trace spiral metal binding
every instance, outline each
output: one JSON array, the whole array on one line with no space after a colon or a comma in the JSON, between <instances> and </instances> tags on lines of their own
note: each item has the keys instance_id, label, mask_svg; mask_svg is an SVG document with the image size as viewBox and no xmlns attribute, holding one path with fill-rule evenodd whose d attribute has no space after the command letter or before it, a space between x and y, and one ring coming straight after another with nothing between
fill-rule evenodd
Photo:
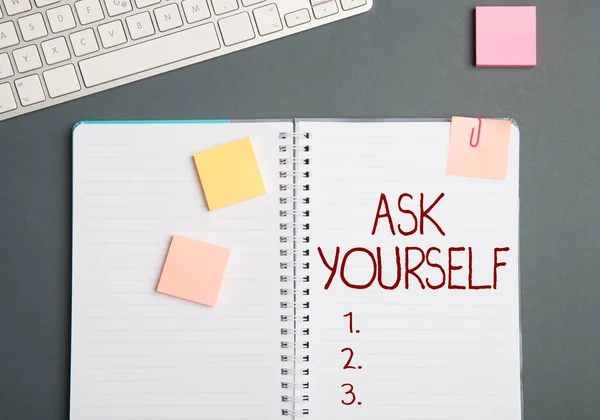
<instances>
[{"instance_id":1,"label":"spiral metal binding","mask_svg":"<svg viewBox=\"0 0 600 420\"><path fill-rule=\"evenodd\" d=\"M282 312L280 316L282 341L281 346L282 351L281 360L285 366L281 370L282 379L281 386L284 391L281 400L284 405L281 410L281 414L292 418L309 416L309 409L304 407L309 401L308 391L309 386L308 377L311 371L307 366L309 359L308 353L310 329L307 324L310 319L308 312L310 306L307 298L310 292L307 284L310 279L306 271L308 267L308 261L304 261L309 255L309 249L304 249L309 241L308 231L311 227L307 219L310 215L310 210L302 208L310 204L310 199L305 195L310 189L310 172L307 167L310 163L310 133L280 133L279 138L282 143L279 147L280 157L279 190L282 194L279 200L280 232L280 267L281 297L280 307Z\"/></svg>"}]
</instances>

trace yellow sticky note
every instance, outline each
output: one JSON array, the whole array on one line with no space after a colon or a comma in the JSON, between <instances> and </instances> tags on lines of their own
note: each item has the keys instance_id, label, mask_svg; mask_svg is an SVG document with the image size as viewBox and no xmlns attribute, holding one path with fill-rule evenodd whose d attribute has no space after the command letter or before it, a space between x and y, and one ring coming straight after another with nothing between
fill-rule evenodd
<instances>
[{"instance_id":1,"label":"yellow sticky note","mask_svg":"<svg viewBox=\"0 0 600 420\"><path fill-rule=\"evenodd\" d=\"M202 185L209 209L214 210L248 199L262 195L266 193L262 178L250 139L246 137L214 148L197 153L193 156Z\"/></svg>"},{"instance_id":2,"label":"yellow sticky note","mask_svg":"<svg viewBox=\"0 0 600 420\"><path fill-rule=\"evenodd\" d=\"M452 117L447 161L446 174L467 177L495 179L505 179L507 174L511 128L511 122L506 120L497 120L457 117Z\"/></svg>"},{"instance_id":3,"label":"yellow sticky note","mask_svg":"<svg viewBox=\"0 0 600 420\"><path fill-rule=\"evenodd\" d=\"M223 278L230 254L229 249L192 239L176 235L172 239L168 253L157 288L158 292L210 306L216 305Z\"/></svg>"}]
</instances>

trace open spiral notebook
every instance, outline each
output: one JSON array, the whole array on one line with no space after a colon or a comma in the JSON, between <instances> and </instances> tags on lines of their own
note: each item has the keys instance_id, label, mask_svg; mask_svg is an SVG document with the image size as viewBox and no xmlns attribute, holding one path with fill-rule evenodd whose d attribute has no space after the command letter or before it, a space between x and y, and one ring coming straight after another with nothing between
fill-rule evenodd
<instances>
[{"instance_id":1,"label":"open spiral notebook","mask_svg":"<svg viewBox=\"0 0 600 420\"><path fill-rule=\"evenodd\" d=\"M287 418L389 420L515 420L521 418L521 383L518 244L519 186L519 132L512 127L507 177L503 181L446 176L450 121L287 120L268 121L84 122L74 128L71 420L269 420ZM180 234L232 249L218 304L211 308L155 292L157 283L172 234ZM251 140L268 194L212 212L207 209L192 158L193 153L247 136Z\"/></svg>"}]
</instances>

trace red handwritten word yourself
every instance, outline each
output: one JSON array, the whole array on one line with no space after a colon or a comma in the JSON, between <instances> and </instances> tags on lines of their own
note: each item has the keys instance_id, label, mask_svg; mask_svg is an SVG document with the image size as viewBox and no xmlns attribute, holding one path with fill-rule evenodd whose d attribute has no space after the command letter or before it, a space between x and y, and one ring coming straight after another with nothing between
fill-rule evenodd
<instances>
[{"instance_id":1,"label":"red handwritten word yourself","mask_svg":"<svg viewBox=\"0 0 600 420\"><path fill-rule=\"evenodd\" d=\"M394 281L388 279L384 280L381 247L377 247L373 250L362 247L355 247L343 252L338 245L332 255L326 256L322 248L317 246L319 257L330 273L324 287L328 290L337 276L345 286L354 289L368 289L376 283L384 290L396 290L402 282L405 289L418 286L423 290L438 290L444 288L456 290L497 290L499 281L499 268L508 265L502 258L502 253L509 252L510 247L495 247L488 257L493 259L493 271L490 282L476 284L473 278L473 259L474 249L470 246L455 246L442 249L434 246L427 248L408 246L403 248L394 246L396 273ZM446 194L442 193L427 206L424 194L419 195L418 210L412 210L402 203L411 203L414 197L410 194L405 193L398 196L397 205L399 212L410 216L413 223L409 226L395 225L392 218L386 194L381 194L372 228L371 235L376 235L379 229L389 229L393 236L398 233L403 236L426 235L426 224L429 235L447 236L441 225L434 219L433 212ZM347 265L350 259L357 257L362 254L361 261L365 261L364 256L367 256L367 266L372 268L372 275L361 282L349 281ZM435 278L422 276L418 270L425 266L434 269L439 273ZM456 284L457 273L466 271L467 279L466 284ZM467 265L461 265L457 263L461 256L463 261L465 252L467 257Z\"/></svg>"}]
</instances>

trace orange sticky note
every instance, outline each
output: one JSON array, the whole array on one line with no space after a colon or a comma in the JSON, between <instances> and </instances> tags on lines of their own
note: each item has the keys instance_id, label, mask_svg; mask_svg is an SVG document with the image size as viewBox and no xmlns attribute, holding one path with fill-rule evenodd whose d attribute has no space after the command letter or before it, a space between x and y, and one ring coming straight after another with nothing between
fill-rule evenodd
<instances>
[{"instance_id":1,"label":"orange sticky note","mask_svg":"<svg viewBox=\"0 0 600 420\"><path fill-rule=\"evenodd\" d=\"M173 235L168 253L157 288L158 292L203 304L215 307L223 278L230 254L229 249L192 239L177 235Z\"/></svg>"},{"instance_id":2,"label":"orange sticky note","mask_svg":"<svg viewBox=\"0 0 600 420\"><path fill-rule=\"evenodd\" d=\"M453 175L467 177L495 179L505 179L507 173L511 127L511 122L506 120L495 120L459 117L452 117L447 161L447 175Z\"/></svg>"},{"instance_id":3,"label":"orange sticky note","mask_svg":"<svg viewBox=\"0 0 600 420\"><path fill-rule=\"evenodd\" d=\"M260 171L250 139L248 137L194 154L194 158L196 166L202 185L209 209L214 210L248 199L262 195L266 192Z\"/></svg>"}]
</instances>

